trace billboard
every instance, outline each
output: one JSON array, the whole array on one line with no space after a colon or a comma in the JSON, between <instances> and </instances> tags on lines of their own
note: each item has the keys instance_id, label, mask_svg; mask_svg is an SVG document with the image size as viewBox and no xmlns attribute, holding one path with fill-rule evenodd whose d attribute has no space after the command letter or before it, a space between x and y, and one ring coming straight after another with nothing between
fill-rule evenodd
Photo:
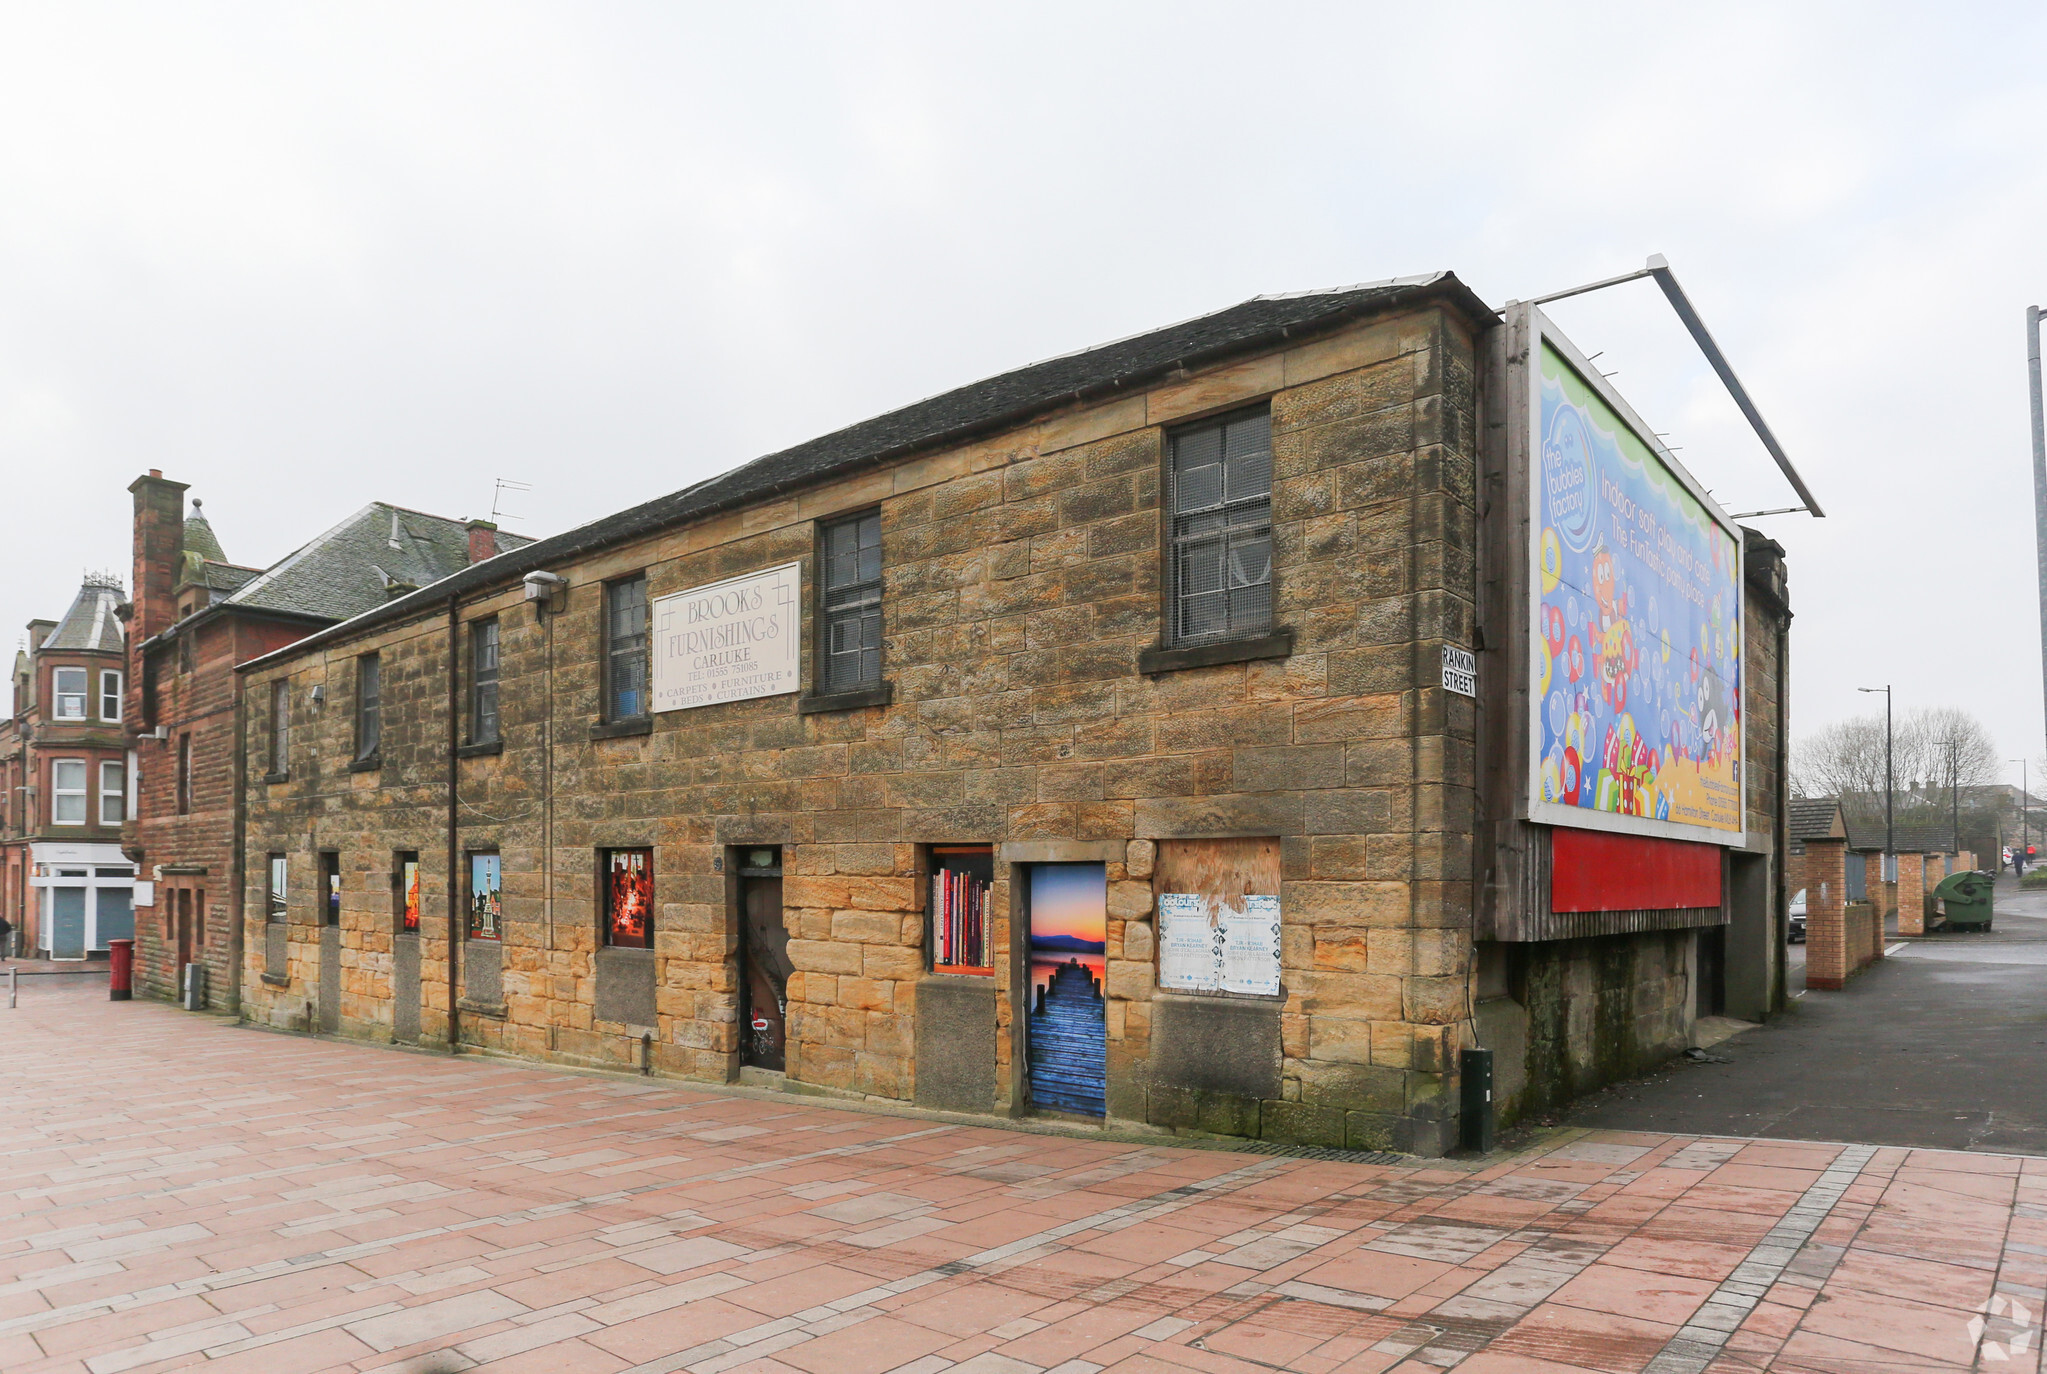
<instances>
[{"instance_id":1,"label":"billboard","mask_svg":"<svg viewBox=\"0 0 2047 1374\"><path fill-rule=\"evenodd\" d=\"M1538 313L1533 313L1529 464L1531 488L1530 819L1543 823L1729 844L1743 841L1742 550L1738 531L1610 386Z\"/></svg>"}]
</instances>

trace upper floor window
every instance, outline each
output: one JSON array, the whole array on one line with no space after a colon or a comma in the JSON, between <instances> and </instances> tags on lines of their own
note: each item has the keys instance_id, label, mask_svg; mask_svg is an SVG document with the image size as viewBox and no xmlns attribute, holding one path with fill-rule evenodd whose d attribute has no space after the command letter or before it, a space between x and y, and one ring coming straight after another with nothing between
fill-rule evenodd
<instances>
[{"instance_id":1,"label":"upper floor window","mask_svg":"<svg viewBox=\"0 0 2047 1374\"><path fill-rule=\"evenodd\" d=\"M274 777L283 777L288 771L290 715L289 708L289 679L278 679L270 683L270 699L271 703L269 756L270 774Z\"/></svg>"},{"instance_id":2,"label":"upper floor window","mask_svg":"<svg viewBox=\"0 0 2047 1374\"><path fill-rule=\"evenodd\" d=\"M499 692L500 655L499 646L500 623L496 617L474 622L471 627L471 743L490 743L500 739Z\"/></svg>"},{"instance_id":3,"label":"upper floor window","mask_svg":"<svg viewBox=\"0 0 2047 1374\"><path fill-rule=\"evenodd\" d=\"M86 761L82 759L57 759L51 763L51 824L56 825L85 825L88 819L87 796L88 779Z\"/></svg>"},{"instance_id":4,"label":"upper floor window","mask_svg":"<svg viewBox=\"0 0 2047 1374\"><path fill-rule=\"evenodd\" d=\"M828 524L821 530L822 673L822 692L833 693L871 689L881 686L882 568L879 512L870 512Z\"/></svg>"},{"instance_id":5,"label":"upper floor window","mask_svg":"<svg viewBox=\"0 0 2047 1374\"><path fill-rule=\"evenodd\" d=\"M116 670L103 670L100 674L100 702L99 717L103 722L116 723L122 719L122 673Z\"/></svg>"},{"instance_id":6,"label":"upper floor window","mask_svg":"<svg viewBox=\"0 0 2047 1374\"><path fill-rule=\"evenodd\" d=\"M177 814L183 815L191 813L193 791L192 768L192 741L190 733L180 735L176 762L175 801Z\"/></svg>"},{"instance_id":7,"label":"upper floor window","mask_svg":"<svg viewBox=\"0 0 2047 1374\"><path fill-rule=\"evenodd\" d=\"M605 590L605 716L611 720L624 720L648 715L650 707L648 696L648 611L646 578L643 574L608 584Z\"/></svg>"},{"instance_id":8,"label":"upper floor window","mask_svg":"<svg viewBox=\"0 0 2047 1374\"><path fill-rule=\"evenodd\" d=\"M100 763L99 821L102 827L117 828L122 824L126 811L126 767L121 761L107 760Z\"/></svg>"},{"instance_id":9,"label":"upper floor window","mask_svg":"<svg viewBox=\"0 0 2047 1374\"><path fill-rule=\"evenodd\" d=\"M84 667L57 667L53 671L54 718L60 720L86 720L87 714L88 672Z\"/></svg>"},{"instance_id":10,"label":"upper floor window","mask_svg":"<svg viewBox=\"0 0 2047 1374\"><path fill-rule=\"evenodd\" d=\"M375 653L359 656L357 661L356 758L362 761L379 754L381 738L380 680L380 659Z\"/></svg>"},{"instance_id":11,"label":"upper floor window","mask_svg":"<svg viewBox=\"0 0 2047 1374\"><path fill-rule=\"evenodd\" d=\"M1272 475L1270 413L1262 407L1179 431L1171 437L1169 459L1170 519L1168 574L1168 611L1172 643L1186 644L1254 637L1270 632L1272 623L1271 512Z\"/></svg>"},{"instance_id":12,"label":"upper floor window","mask_svg":"<svg viewBox=\"0 0 2047 1374\"><path fill-rule=\"evenodd\" d=\"M180 673L191 673L196 667L196 654L193 634L188 632L177 635L179 660L178 665Z\"/></svg>"}]
</instances>

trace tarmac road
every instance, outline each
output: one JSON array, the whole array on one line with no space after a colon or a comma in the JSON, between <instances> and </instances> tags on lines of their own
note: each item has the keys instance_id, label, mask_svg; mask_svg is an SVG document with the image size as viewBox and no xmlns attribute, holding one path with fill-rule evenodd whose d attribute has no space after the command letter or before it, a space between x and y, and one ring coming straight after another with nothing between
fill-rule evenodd
<instances>
[{"instance_id":1,"label":"tarmac road","mask_svg":"<svg viewBox=\"0 0 2047 1374\"><path fill-rule=\"evenodd\" d=\"M1712 1047L1727 1063L1679 1063L1585 1100L1566 1119L1575 1126L2047 1155L2047 892L2020 893L2009 877L1998 884L1993 931L1889 942L1896 952L1837 992L1811 991L1795 1000L1790 1014Z\"/></svg>"}]
</instances>

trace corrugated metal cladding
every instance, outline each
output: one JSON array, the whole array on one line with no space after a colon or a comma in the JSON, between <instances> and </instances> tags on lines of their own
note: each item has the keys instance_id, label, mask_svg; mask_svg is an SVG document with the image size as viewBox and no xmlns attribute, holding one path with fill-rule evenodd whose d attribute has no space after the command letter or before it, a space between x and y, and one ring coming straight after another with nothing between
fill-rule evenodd
<instances>
[{"instance_id":1,"label":"corrugated metal cladding","mask_svg":"<svg viewBox=\"0 0 2047 1374\"><path fill-rule=\"evenodd\" d=\"M1726 925L1730 919L1724 904L1717 906L1585 912L1555 912L1551 905L1553 861L1552 827L1530 824L1531 842L1527 848L1530 861L1521 872L1521 889L1498 918L1495 938L1518 943Z\"/></svg>"}]
</instances>

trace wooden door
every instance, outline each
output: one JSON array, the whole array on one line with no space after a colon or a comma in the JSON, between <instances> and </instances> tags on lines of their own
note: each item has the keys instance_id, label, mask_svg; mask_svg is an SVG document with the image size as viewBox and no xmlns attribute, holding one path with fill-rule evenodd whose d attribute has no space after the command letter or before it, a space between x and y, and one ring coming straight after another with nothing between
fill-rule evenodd
<instances>
[{"instance_id":1,"label":"wooden door","mask_svg":"<svg viewBox=\"0 0 2047 1374\"><path fill-rule=\"evenodd\" d=\"M743 872L740 879L742 1020L740 1041L742 1065L781 1071L786 1067L787 980L791 970L787 950L789 936L783 921L782 882L779 872Z\"/></svg>"},{"instance_id":2,"label":"wooden door","mask_svg":"<svg viewBox=\"0 0 2047 1374\"><path fill-rule=\"evenodd\" d=\"M192 962L193 894L189 888L177 888L173 893L175 904L175 919L176 963L173 973L176 978L182 979L184 966Z\"/></svg>"}]
</instances>

